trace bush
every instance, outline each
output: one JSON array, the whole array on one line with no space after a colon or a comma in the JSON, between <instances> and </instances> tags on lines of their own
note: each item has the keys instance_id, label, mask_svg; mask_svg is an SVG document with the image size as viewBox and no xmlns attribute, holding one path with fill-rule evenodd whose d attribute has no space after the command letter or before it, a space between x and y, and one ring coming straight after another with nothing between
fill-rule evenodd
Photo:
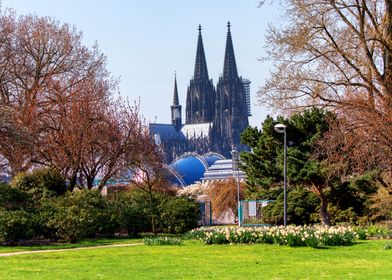
<instances>
[{"instance_id":1,"label":"bush","mask_svg":"<svg viewBox=\"0 0 392 280\"><path fill-rule=\"evenodd\" d=\"M28 201L28 195L24 192L15 188L13 188L9 185L5 183L0 183L0 207L4 207L8 209L19 209L24 207Z\"/></svg>"},{"instance_id":2,"label":"bush","mask_svg":"<svg viewBox=\"0 0 392 280\"><path fill-rule=\"evenodd\" d=\"M392 230L385 226L379 225L374 225L367 227L367 235L372 238L381 239L388 239L392 238Z\"/></svg>"},{"instance_id":3,"label":"bush","mask_svg":"<svg viewBox=\"0 0 392 280\"><path fill-rule=\"evenodd\" d=\"M64 194L67 189L66 183L64 178L56 169L52 168L46 168L42 169L37 169L30 173L20 173L14 177L10 185L29 194L34 200L38 200L45 197L59 196Z\"/></svg>"},{"instance_id":4,"label":"bush","mask_svg":"<svg viewBox=\"0 0 392 280\"><path fill-rule=\"evenodd\" d=\"M328 211L330 215L331 223L335 225L338 224L344 223L351 224L356 224L354 223L358 220L358 216L357 214L352 207L342 210L330 204L328 206Z\"/></svg>"},{"instance_id":5,"label":"bush","mask_svg":"<svg viewBox=\"0 0 392 280\"><path fill-rule=\"evenodd\" d=\"M311 215L317 212L317 208L320 203L319 198L313 193L303 188L297 188L299 189L294 189L288 192L287 201L287 216L289 224L302 225L310 224L314 223L311 217L315 215ZM270 224L283 224L283 191L277 196L276 201L263 208L264 222ZM314 216L319 217L318 213Z\"/></svg>"},{"instance_id":6,"label":"bush","mask_svg":"<svg viewBox=\"0 0 392 280\"><path fill-rule=\"evenodd\" d=\"M146 209L148 206L143 193L139 191L134 191L128 192L118 192L110 195L108 198L110 206L116 215L116 221L118 225L118 230L121 232L126 232L129 236L134 237L140 232L150 231L151 227Z\"/></svg>"},{"instance_id":7,"label":"bush","mask_svg":"<svg viewBox=\"0 0 392 280\"><path fill-rule=\"evenodd\" d=\"M159 208L160 212L160 219L162 228L165 232L176 233L184 233L196 227L200 216L200 205L195 199L187 197L181 196L183 197L170 197L165 201L162 202Z\"/></svg>"},{"instance_id":8,"label":"bush","mask_svg":"<svg viewBox=\"0 0 392 280\"><path fill-rule=\"evenodd\" d=\"M22 239L31 238L32 234L33 234L32 230L31 217L26 211L22 210L16 210L12 211L8 210L4 209L0 209L0 242L4 242L9 243L12 245L16 244L18 240Z\"/></svg>"},{"instance_id":9,"label":"bush","mask_svg":"<svg viewBox=\"0 0 392 280\"><path fill-rule=\"evenodd\" d=\"M152 192L152 206L149 202L149 197L147 193L141 190L135 189L125 192L112 194L109 198L110 203L117 215L119 226L122 231L126 231L131 237L141 232L151 231L152 227L151 222L151 214L155 217L158 232L175 233L184 233L197 226L200 215L200 208L198 202L191 198L185 197L173 197L161 192Z\"/></svg>"},{"instance_id":10,"label":"bush","mask_svg":"<svg viewBox=\"0 0 392 280\"><path fill-rule=\"evenodd\" d=\"M102 197L98 191L94 190L83 190L78 192L68 193L62 197L44 199L41 204L41 209L39 214L40 218L42 234L53 239L71 242L75 242L84 238L95 236L99 234L114 234L116 227L115 219L113 217L113 212L109 210L106 200Z\"/></svg>"}]
</instances>

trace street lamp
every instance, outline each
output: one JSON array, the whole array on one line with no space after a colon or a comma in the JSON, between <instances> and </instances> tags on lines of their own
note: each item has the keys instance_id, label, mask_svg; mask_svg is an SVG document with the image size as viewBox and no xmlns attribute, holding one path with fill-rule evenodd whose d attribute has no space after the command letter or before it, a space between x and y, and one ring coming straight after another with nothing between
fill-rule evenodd
<instances>
[{"instance_id":1,"label":"street lamp","mask_svg":"<svg viewBox=\"0 0 392 280\"><path fill-rule=\"evenodd\" d=\"M276 124L274 127L275 131L279 133L283 133L284 135L284 225L286 228L287 224L287 151L286 132L286 126L283 124Z\"/></svg>"},{"instance_id":2,"label":"street lamp","mask_svg":"<svg viewBox=\"0 0 392 280\"><path fill-rule=\"evenodd\" d=\"M160 146L161 144L161 138L160 134L154 134L154 141L157 146Z\"/></svg>"},{"instance_id":3,"label":"street lamp","mask_svg":"<svg viewBox=\"0 0 392 280\"><path fill-rule=\"evenodd\" d=\"M232 158L232 170L235 175L237 187L237 207L238 215L237 213L238 219L238 224L239 228L241 226L240 211L240 191L239 172L239 154L235 147L234 146L232 152L231 150Z\"/></svg>"}]
</instances>

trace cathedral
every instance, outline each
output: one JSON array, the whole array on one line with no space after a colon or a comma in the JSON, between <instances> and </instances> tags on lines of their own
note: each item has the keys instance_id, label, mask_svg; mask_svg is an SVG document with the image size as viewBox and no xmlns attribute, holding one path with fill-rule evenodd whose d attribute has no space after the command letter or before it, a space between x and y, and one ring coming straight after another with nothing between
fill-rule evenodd
<instances>
[{"instance_id":1,"label":"cathedral","mask_svg":"<svg viewBox=\"0 0 392 280\"><path fill-rule=\"evenodd\" d=\"M229 21L227 28L227 34L223 68L223 73L220 77L215 88L213 81L209 78L202 37L201 28L199 24L194 74L187 89L185 115L185 123L182 118L182 107L179 100L176 76L174 82L174 90L173 103L171 107L171 124L163 124L151 123L149 126L151 134L158 138L166 157L166 161L170 162L177 157L187 152L194 152L201 154L212 152L221 154L226 157L231 157L230 152L234 146L239 151L248 150L248 147L240 143L240 134L248 125L248 118L250 114L250 99L249 80L244 79L238 75Z\"/></svg>"}]
</instances>

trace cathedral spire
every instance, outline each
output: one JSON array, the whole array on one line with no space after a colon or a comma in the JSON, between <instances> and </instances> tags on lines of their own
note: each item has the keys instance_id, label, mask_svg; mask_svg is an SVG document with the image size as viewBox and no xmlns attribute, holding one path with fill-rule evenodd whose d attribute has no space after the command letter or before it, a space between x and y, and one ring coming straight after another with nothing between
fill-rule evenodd
<instances>
[{"instance_id":1,"label":"cathedral spire","mask_svg":"<svg viewBox=\"0 0 392 280\"><path fill-rule=\"evenodd\" d=\"M175 72L174 89L173 104L171 107L171 113L172 125L175 126L175 127L177 131L181 129L182 124L181 111L181 106L179 103L178 93L177 84L176 74Z\"/></svg>"},{"instance_id":2,"label":"cathedral spire","mask_svg":"<svg viewBox=\"0 0 392 280\"><path fill-rule=\"evenodd\" d=\"M178 92L177 86L176 71L175 73L174 89L173 104L173 106L177 106L179 105L179 101Z\"/></svg>"},{"instance_id":3,"label":"cathedral spire","mask_svg":"<svg viewBox=\"0 0 392 280\"><path fill-rule=\"evenodd\" d=\"M238 77L237 69L234 52L231 34L230 28L231 26L230 22L228 22L227 27L228 27L226 43L225 55L223 71L223 78L225 79L229 79L232 77Z\"/></svg>"},{"instance_id":4,"label":"cathedral spire","mask_svg":"<svg viewBox=\"0 0 392 280\"><path fill-rule=\"evenodd\" d=\"M204 80L208 80L208 73L207 66L204 49L201 31L202 29L200 24L198 27L199 32L198 37L197 49L196 56L194 74L194 80L197 81Z\"/></svg>"}]
</instances>

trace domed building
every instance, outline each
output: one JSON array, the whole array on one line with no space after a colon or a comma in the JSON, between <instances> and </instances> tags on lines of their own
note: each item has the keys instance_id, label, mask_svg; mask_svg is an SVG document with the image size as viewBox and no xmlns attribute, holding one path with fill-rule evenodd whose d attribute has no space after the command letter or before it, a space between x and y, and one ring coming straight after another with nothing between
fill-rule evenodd
<instances>
[{"instance_id":1,"label":"domed building","mask_svg":"<svg viewBox=\"0 0 392 280\"><path fill-rule=\"evenodd\" d=\"M166 166L169 174L169 181L173 184L181 187L185 187L203 179L206 172L216 161L225 159L225 157L217 153L208 153L201 155L194 153L186 153L176 158L171 164Z\"/></svg>"}]
</instances>

